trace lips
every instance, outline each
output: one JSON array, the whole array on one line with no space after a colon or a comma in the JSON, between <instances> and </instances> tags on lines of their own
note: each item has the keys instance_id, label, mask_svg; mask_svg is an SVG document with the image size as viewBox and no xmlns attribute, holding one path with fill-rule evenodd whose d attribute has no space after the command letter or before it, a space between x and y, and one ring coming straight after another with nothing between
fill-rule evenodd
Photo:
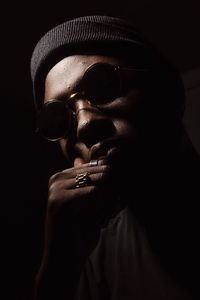
<instances>
[{"instance_id":1,"label":"lips","mask_svg":"<svg viewBox=\"0 0 200 300\"><path fill-rule=\"evenodd\" d=\"M120 152L119 147L117 141L104 141L94 145L91 149L91 159L98 159L104 157L108 159L109 161L111 160Z\"/></svg>"}]
</instances>

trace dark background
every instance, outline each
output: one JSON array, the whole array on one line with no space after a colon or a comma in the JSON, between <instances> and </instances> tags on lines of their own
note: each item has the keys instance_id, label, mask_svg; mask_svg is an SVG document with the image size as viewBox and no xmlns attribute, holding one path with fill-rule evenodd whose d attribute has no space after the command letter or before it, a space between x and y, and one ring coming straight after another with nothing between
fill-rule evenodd
<instances>
[{"instance_id":1,"label":"dark background","mask_svg":"<svg viewBox=\"0 0 200 300\"><path fill-rule=\"evenodd\" d=\"M0 67L1 77L1 163L1 213L0 217L1 223L1 281L2 287L6 291L1 290L4 295L2 299L13 299L18 300L29 299L32 281L37 265L40 252L42 223L46 198L46 185L49 176L64 167L65 163L57 146L41 140L35 133L35 119L31 81L29 73L29 63L32 51L39 38L52 27L68 19L79 16L93 14L111 15L125 18L134 22L146 35L177 67L181 71L187 91L187 110L185 116L185 124L197 151L200 151L200 124L199 120L200 106L200 82L199 78L200 58L200 43L199 39L200 19L200 8L199 1L158 0L114 1L103 1L96 3L92 1L70 1L63 3L58 1L46 2L6 3L1 9L1 63Z\"/></svg>"}]
</instances>

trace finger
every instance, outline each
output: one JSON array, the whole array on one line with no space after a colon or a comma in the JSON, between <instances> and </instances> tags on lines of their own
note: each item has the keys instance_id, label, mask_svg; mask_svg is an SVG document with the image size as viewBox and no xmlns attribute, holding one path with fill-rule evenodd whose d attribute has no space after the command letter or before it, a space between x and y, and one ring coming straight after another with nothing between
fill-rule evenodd
<instances>
[{"instance_id":1,"label":"finger","mask_svg":"<svg viewBox=\"0 0 200 300\"><path fill-rule=\"evenodd\" d=\"M58 180L53 181L49 186L49 194L51 191L55 191L57 190L58 192L63 189L68 190L66 189L70 189L77 188L78 179L78 175L82 175L86 174L87 180L87 185L99 185L105 182L108 177L109 174L110 173L104 170L104 172L100 172L99 170L95 173L88 173L90 172L81 173L77 174L74 178L70 178L66 179L67 178L63 177Z\"/></svg>"},{"instance_id":2,"label":"finger","mask_svg":"<svg viewBox=\"0 0 200 300\"><path fill-rule=\"evenodd\" d=\"M96 160L92 160L88 163L83 163L81 159L79 158L77 158L77 162L74 167L66 169L62 171L63 173L68 172L75 171L76 173L76 169L78 171L80 171L84 169L90 167L88 168L93 168L99 166L108 165L108 161L106 157L102 157Z\"/></svg>"},{"instance_id":3,"label":"finger","mask_svg":"<svg viewBox=\"0 0 200 300\"><path fill-rule=\"evenodd\" d=\"M97 159L92 160L89 162L89 166L92 166L90 167L94 166L107 165L108 163L108 159L105 157L103 156Z\"/></svg>"},{"instance_id":4,"label":"finger","mask_svg":"<svg viewBox=\"0 0 200 300\"><path fill-rule=\"evenodd\" d=\"M92 166L88 163L83 166L83 164L81 167L75 168L66 169L60 172L55 174L52 176L51 177L49 181L49 186L53 183L58 180L66 179L70 179L75 178L77 174L82 174L87 172L87 173L91 174L96 173L100 173L109 172L111 167L108 165L104 164L96 166ZM103 163L102 161L101 163Z\"/></svg>"},{"instance_id":5,"label":"finger","mask_svg":"<svg viewBox=\"0 0 200 300\"><path fill-rule=\"evenodd\" d=\"M84 160L81 158L77 157L76 159L75 157L74 163L74 167L79 167L83 165L84 164Z\"/></svg>"}]
</instances>

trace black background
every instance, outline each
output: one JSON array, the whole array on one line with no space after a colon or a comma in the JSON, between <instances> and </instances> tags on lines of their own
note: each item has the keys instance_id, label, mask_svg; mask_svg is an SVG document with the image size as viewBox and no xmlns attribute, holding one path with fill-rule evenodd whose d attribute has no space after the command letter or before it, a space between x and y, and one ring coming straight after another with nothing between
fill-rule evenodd
<instances>
[{"instance_id":1,"label":"black background","mask_svg":"<svg viewBox=\"0 0 200 300\"><path fill-rule=\"evenodd\" d=\"M41 140L35 133L35 119L31 81L29 71L29 63L32 51L36 43L43 34L52 27L68 19L82 15L99 14L123 17L134 22L146 35L150 40L160 48L163 52L177 67L182 72L200 66L200 47L199 36L200 22L198 1L173 1L145 0L129 1L125 0L118 2L105 0L97 3L93 1L76 1L66 2L53 1L48 3L42 2L6 3L1 8L1 60L0 64L1 80L1 137L1 210L1 263L1 274L2 294L1 299L29 299L33 277L36 269L40 251L41 232L46 196L46 186L49 176L64 167L65 163L57 146Z\"/></svg>"}]
</instances>

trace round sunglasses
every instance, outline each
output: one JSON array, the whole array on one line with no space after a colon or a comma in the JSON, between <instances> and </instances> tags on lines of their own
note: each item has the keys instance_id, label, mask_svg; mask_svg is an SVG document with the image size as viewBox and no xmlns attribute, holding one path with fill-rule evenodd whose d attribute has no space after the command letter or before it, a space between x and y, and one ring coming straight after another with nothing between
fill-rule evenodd
<instances>
[{"instance_id":1,"label":"round sunglasses","mask_svg":"<svg viewBox=\"0 0 200 300\"><path fill-rule=\"evenodd\" d=\"M95 63L87 68L80 82L79 87L80 92L71 94L64 102L56 99L52 99L45 102L38 114L37 123L37 130L42 136L51 141L56 141L62 138L69 136L76 123L75 114L70 106L71 101L75 101L79 99L85 99L90 102L92 106L97 106L105 105L122 95L124 91L128 88L127 83L129 82L130 88L138 87L141 82L141 79L144 79L144 75L147 71L147 69L137 69L114 65L107 63ZM130 78L134 78L133 79L130 84Z\"/></svg>"}]
</instances>

